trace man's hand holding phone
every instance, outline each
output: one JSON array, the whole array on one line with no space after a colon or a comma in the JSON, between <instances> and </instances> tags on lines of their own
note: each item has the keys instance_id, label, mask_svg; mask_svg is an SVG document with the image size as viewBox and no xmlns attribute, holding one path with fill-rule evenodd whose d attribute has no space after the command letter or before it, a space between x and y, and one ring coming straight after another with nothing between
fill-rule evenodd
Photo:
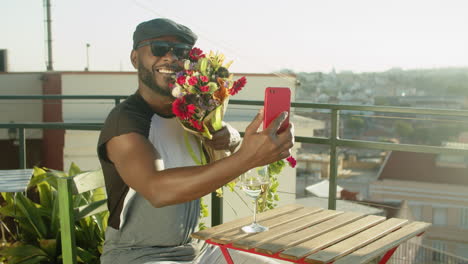
<instances>
[{"instance_id":1,"label":"man's hand holding phone","mask_svg":"<svg viewBox=\"0 0 468 264\"><path fill-rule=\"evenodd\" d=\"M260 110L256 117L246 129L242 145L239 152L246 157L250 164L251 168L266 165L291 156L291 149L294 143L294 129L293 125L289 123L290 93L289 88L269 88L265 89L265 103L264 108ZM259 127L263 122L263 131L258 132Z\"/></svg>"}]
</instances>

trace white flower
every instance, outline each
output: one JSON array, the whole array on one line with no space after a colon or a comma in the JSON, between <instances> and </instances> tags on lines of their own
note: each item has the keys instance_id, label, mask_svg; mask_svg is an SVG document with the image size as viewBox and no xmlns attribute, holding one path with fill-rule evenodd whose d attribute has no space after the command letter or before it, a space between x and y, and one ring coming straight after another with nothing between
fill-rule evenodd
<instances>
[{"instance_id":1,"label":"white flower","mask_svg":"<svg viewBox=\"0 0 468 264\"><path fill-rule=\"evenodd\" d=\"M191 68L190 62L191 64L190 60L185 60L184 63L184 69L186 70L190 70Z\"/></svg>"},{"instance_id":2,"label":"white flower","mask_svg":"<svg viewBox=\"0 0 468 264\"><path fill-rule=\"evenodd\" d=\"M178 85L176 85L172 90L172 96L176 98L180 98L179 97L183 96L182 88Z\"/></svg>"}]
</instances>

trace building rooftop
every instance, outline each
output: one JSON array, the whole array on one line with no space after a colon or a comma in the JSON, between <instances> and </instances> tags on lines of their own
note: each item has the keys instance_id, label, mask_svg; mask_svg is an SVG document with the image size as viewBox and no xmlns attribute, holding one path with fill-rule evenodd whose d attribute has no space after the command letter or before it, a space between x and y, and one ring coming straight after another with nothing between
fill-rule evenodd
<instances>
[{"instance_id":1,"label":"building rooftop","mask_svg":"<svg viewBox=\"0 0 468 264\"><path fill-rule=\"evenodd\" d=\"M467 166L463 167L443 166L437 164L438 154L418 153L394 151L390 153L388 158L384 165L380 175L379 176L379 180L383 180L387 179L394 180L411 181L431 183L435 183L457 185L463 185L468 186L468 170Z\"/></svg>"}]
</instances>

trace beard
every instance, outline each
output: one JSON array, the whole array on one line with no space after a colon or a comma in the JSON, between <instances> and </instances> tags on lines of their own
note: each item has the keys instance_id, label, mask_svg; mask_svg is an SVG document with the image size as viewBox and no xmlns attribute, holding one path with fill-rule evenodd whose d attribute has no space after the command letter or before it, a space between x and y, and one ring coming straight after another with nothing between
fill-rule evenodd
<instances>
[{"instance_id":1,"label":"beard","mask_svg":"<svg viewBox=\"0 0 468 264\"><path fill-rule=\"evenodd\" d=\"M156 82L156 80L153 72L149 70L139 61L138 68L138 75L140 80L148 87L153 91L160 95L165 96L172 97L172 93L169 91L160 87Z\"/></svg>"}]
</instances>

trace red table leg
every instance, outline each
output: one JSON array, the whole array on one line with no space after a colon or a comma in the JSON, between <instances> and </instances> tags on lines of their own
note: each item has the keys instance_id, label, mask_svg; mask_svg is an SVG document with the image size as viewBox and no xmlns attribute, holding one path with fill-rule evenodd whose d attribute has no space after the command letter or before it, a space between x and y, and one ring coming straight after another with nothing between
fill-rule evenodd
<instances>
[{"instance_id":1,"label":"red table leg","mask_svg":"<svg viewBox=\"0 0 468 264\"><path fill-rule=\"evenodd\" d=\"M387 252L380 261L379 264L383 264L387 263L387 262L391 257L394 253L398 247L398 246L393 248L388 251Z\"/></svg>"},{"instance_id":2,"label":"red table leg","mask_svg":"<svg viewBox=\"0 0 468 264\"><path fill-rule=\"evenodd\" d=\"M234 264L234 263L227 248L225 247L220 246L221 251L224 256L225 260L226 260L227 264Z\"/></svg>"}]
</instances>

